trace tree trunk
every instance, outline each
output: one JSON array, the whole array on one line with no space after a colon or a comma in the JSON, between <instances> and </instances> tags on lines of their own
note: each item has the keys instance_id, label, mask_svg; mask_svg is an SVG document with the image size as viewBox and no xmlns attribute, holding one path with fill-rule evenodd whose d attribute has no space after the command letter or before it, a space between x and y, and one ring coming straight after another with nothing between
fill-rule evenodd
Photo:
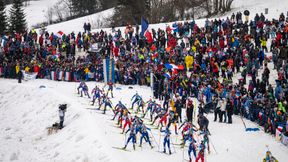
<instances>
[{"instance_id":1,"label":"tree trunk","mask_svg":"<svg viewBox=\"0 0 288 162\"><path fill-rule=\"evenodd\" d=\"M222 12L225 12L226 10L226 0L223 0L222 8Z\"/></svg>"},{"instance_id":2,"label":"tree trunk","mask_svg":"<svg viewBox=\"0 0 288 162\"><path fill-rule=\"evenodd\" d=\"M208 13L208 15L206 16L210 17L211 16L211 12L209 4L209 0L205 0L205 6L206 10Z\"/></svg>"},{"instance_id":3,"label":"tree trunk","mask_svg":"<svg viewBox=\"0 0 288 162\"><path fill-rule=\"evenodd\" d=\"M219 11L219 7L218 9L219 5L218 7L219 0L214 0L214 12L216 15Z\"/></svg>"},{"instance_id":4,"label":"tree trunk","mask_svg":"<svg viewBox=\"0 0 288 162\"><path fill-rule=\"evenodd\" d=\"M194 21L195 18L195 7L193 7L192 10L192 17Z\"/></svg>"},{"instance_id":5,"label":"tree trunk","mask_svg":"<svg viewBox=\"0 0 288 162\"><path fill-rule=\"evenodd\" d=\"M231 7L233 0L227 0L227 2L226 11L230 11L231 9Z\"/></svg>"},{"instance_id":6,"label":"tree trunk","mask_svg":"<svg viewBox=\"0 0 288 162\"><path fill-rule=\"evenodd\" d=\"M223 10L222 9L223 0L220 0L219 5L219 11Z\"/></svg>"}]
</instances>

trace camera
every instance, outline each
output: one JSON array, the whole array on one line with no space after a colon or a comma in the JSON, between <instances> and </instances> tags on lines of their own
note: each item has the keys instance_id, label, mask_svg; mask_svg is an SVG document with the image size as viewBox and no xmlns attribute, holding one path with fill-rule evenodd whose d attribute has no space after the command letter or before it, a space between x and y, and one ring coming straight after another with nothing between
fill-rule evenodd
<instances>
[{"instance_id":1,"label":"camera","mask_svg":"<svg viewBox=\"0 0 288 162\"><path fill-rule=\"evenodd\" d=\"M67 104L60 104L59 107L59 109L64 110L68 109L67 108Z\"/></svg>"}]
</instances>

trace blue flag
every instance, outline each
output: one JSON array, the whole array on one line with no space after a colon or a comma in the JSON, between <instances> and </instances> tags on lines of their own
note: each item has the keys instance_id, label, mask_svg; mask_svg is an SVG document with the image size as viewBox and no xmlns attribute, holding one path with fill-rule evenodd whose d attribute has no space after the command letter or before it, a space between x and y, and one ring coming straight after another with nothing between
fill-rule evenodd
<instances>
[{"instance_id":1,"label":"blue flag","mask_svg":"<svg viewBox=\"0 0 288 162\"><path fill-rule=\"evenodd\" d=\"M141 31L140 35L143 36L144 36L145 31L148 29L149 24L147 20L143 17L141 17Z\"/></svg>"}]
</instances>

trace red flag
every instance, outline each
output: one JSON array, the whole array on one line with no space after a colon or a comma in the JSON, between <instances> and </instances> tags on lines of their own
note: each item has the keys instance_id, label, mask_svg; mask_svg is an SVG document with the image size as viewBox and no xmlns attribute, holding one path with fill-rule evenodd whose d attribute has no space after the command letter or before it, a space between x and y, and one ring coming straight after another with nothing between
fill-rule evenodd
<instances>
[{"instance_id":1,"label":"red flag","mask_svg":"<svg viewBox=\"0 0 288 162\"><path fill-rule=\"evenodd\" d=\"M152 46L151 45L150 50L152 50L154 52L156 49L156 47L153 43Z\"/></svg>"},{"instance_id":2,"label":"red flag","mask_svg":"<svg viewBox=\"0 0 288 162\"><path fill-rule=\"evenodd\" d=\"M62 37L64 33L62 31L58 31L57 35L56 36L60 38Z\"/></svg>"},{"instance_id":3,"label":"red flag","mask_svg":"<svg viewBox=\"0 0 288 162\"><path fill-rule=\"evenodd\" d=\"M171 35L168 37L168 41L167 46L173 48L175 48L177 44L177 40Z\"/></svg>"},{"instance_id":4,"label":"red flag","mask_svg":"<svg viewBox=\"0 0 288 162\"><path fill-rule=\"evenodd\" d=\"M152 33L147 30L145 33L145 37L146 37L148 43L153 43Z\"/></svg>"}]
</instances>

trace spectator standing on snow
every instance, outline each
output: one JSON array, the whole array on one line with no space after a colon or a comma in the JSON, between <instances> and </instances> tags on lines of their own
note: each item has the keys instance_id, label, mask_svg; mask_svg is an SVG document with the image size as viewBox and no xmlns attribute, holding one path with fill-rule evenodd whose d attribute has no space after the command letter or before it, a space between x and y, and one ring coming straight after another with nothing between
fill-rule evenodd
<instances>
[{"instance_id":1,"label":"spectator standing on snow","mask_svg":"<svg viewBox=\"0 0 288 162\"><path fill-rule=\"evenodd\" d=\"M67 104L61 104L59 107L59 111L58 109L60 121L59 125L59 129L62 129L63 127L64 120L65 114L67 108Z\"/></svg>"},{"instance_id":2,"label":"spectator standing on snow","mask_svg":"<svg viewBox=\"0 0 288 162\"><path fill-rule=\"evenodd\" d=\"M88 27L88 26L85 21L83 28L84 28L84 33L87 33Z\"/></svg>"}]
</instances>

